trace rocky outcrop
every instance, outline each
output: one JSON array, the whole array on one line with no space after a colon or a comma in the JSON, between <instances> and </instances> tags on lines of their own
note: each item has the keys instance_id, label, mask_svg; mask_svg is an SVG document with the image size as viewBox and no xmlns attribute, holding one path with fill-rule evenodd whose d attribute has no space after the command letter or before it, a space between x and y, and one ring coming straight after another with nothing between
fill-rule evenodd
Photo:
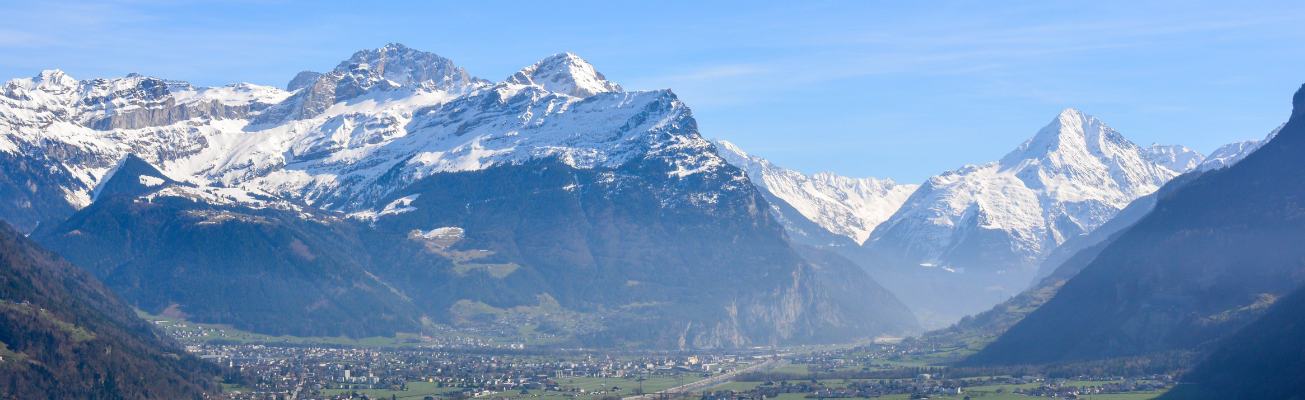
<instances>
[{"instance_id":1,"label":"rocky outcrop","mask_svg":"<svg viewBox=\"0 0 1305 400\"><path fill-rule=\"evenodd\" d=\"M378 49L358 51L349 59L342 62L331 71L324 73L305 71L298 74L287 86L288 91L300 90L295 95L269 112L251 119L253 124L280 123L288 120L313 118L338 102L350 100L371 92L417 87L455 93L461 93L490 82L472 76L449 60L433 53L418 51L399 44L391 44Z\"/></svg>"}]
</instances>

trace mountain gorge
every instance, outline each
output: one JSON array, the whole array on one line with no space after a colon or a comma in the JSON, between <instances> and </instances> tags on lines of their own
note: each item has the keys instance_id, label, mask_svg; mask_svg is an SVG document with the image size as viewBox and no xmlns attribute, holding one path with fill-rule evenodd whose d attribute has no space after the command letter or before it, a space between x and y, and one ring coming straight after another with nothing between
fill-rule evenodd
<instances>
[{"instance_id":1,"label":"mountain gorge","mask_svg":"<svg viewBox=\"0 0 1305 400\"><path fill-rule=\"evenodd\" d=\"M919 329L914 317L892 294L842 257L790 243L764 196L743 171L727 163L699 133L691 112L670 90L626 91L572 53L553 55L497 83L475 78L443 57L397 45L359 52L327 73L301 72L284 90L247 84L208 88L142 76L76 81L57 71L9 82L0 104L0 149L15 160L0 185L7 202L0 218L22 222L23 231L91 271L142 309L273 334L345 336L387 335L461 323L467 303L498 310L559 304L570 318L593 322L567 333L582 343L604 346L711 347L838 341ZM490 315L470 319L492 324L503 323Z\"/></svg>"}]
</instances>

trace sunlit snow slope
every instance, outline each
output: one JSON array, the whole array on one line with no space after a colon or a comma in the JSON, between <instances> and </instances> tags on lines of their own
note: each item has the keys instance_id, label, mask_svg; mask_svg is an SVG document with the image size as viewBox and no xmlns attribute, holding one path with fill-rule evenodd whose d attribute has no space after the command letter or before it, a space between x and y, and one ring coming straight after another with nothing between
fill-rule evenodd
<instances>
[{"instance_id":1,"label":"sunlit snow slope","mask_svg":"<svg viewBox=\"0 0 1305 400\"><path fill-rule=\"evenodd\" d=\"M303 73L313 80L296 79L294 92L247 84L208 88L136 75L113 79L74 80L58 70L7 82L0 106L0 152L50 157L66 178L60 186L65 201L75 209L88 205L97 182L126 154L136 154L170 176L202 186L235 188L300 200L325 209L365 213L379 206L374 202L391 192L432 173L479 170L496 165L554 158L574 167L615 166L640 157L675 157L676 174L690 174L725 163L710 152L683 152L687 149L707 149L711 145L701 138L666 134L670 126L684 122L690 111L668 90L627 92L610 82L585 61L569 53L554 55L496 84L473 77L440 57L395 44L375 50L361 51L326 74ZM31 224L18 224L30 232Z\"/></svg>"},{"instance_id":2,"label":"sunlit snow slope","mask_svg":"<svg viewBox=\"0 0 1305 400\"><path fill-rule=\"evenodd\" d=\"M810 175L777 166L762 158L749 155L731 143L721 140L713 140L720 154L728 162L746 171L752 182L795 209L804 217L830 232L851 239L859 244L865 241L876 226L889 218L920 185L900 185L889 179L843 177L828 171ZM785 222L790 236L814 236L782 214L778 204L772 204L773 212Z\"/></svg>"}]
</instances>

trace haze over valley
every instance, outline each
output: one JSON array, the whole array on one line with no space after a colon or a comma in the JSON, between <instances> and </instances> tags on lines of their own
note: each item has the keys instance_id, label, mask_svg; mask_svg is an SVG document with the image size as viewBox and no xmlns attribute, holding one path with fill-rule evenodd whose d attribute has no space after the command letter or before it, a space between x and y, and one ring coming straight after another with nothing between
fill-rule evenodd
<instances>
[{"instance_id":1,"label":"haze over valley","mask_svg":"<svg viewBox=\"0 0 1305 400\"><path fill-rule=\"evenodd\" d=\"M567 46L502 76L483 76L468 62L396 42L339 54L331 65L307 65L278 84L193 85L185 76L73 76L61 69L45 69L4 82L0 106L0 398L390 399L743 400L757 399L1038 397L1123 399L1292 398L1305 389L1305 351L1298 342L1305 289L1304 216L1305 84L1293 93L1289 115L1220 134L1222 145L1210 146L1211 132L1176 133L1111 127L1109 116L1130 115L1089 97L1066 96L1015 133L956 122L971 111L935 109L934 118L970 128L947 144L867 125L862 135L939 148L915 176L849 175L836 154L854 149L828 147L828 169L763 143L767 133L719 128L719 106L690 85L689 94L617 80ZM986 134L994 143L1018 136L1000 155L987 143L960 157L954 150ZM806 103L835 100L792 96L791 119L806 118ZM864 149L865 165L880 165L883 148ZM823 147L813 128L790 132ZM756 80L784 96L784 82Z\"/></svg>"}]
</instances>

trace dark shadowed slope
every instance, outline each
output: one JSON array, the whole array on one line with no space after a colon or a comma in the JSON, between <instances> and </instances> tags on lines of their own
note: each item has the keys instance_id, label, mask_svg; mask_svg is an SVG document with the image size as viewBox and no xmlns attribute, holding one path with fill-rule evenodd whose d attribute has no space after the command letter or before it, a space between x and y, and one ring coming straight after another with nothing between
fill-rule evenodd
<instances>
[{"instance_id":1,"label":"dark shadowed slope","mask_svg":"<svg viewBox=\"0 0 1305 400\"><path fill-rule=\"evenodd\" d=\"M1049 271L1042 272L1032 287L984 312L964 317L958 322L947 328L935 331L930 334L989 335L999 335L1050 300L1060 289L1065 282L1076 275L1122 234L1124 230L1130 227L1154 208L1157 199L1166 196L1204 172L1191 172L1171 180L1155 193L1137 199L1112 219L1088 235L1080 236L1070 240L1058 247L1044 263L1043 268ZM1059 262L1054 266L1049 266L1046 262Z\"/></svg>"},{"instance_id":2,"label":"dark shadowed slope","mask_svg":"<svg viewBox=\"0 0 1305 400\"><path fill-rule=\"evenodd\" d=\"M161 184L140 190L109 191L55 229L43 230L32 236L94 273L145 311L182 313L199 322L225 323L262 333L310 336L367 336L419 331L422 317L444 324L461 323L454 311L459 302L474 302L504 309L555 302L568 310L602 316L604 330L577 338L587 346L711 347L820 342L843 342L919 329L909 310L861 270L830 254L826 261L807 263L794 251L766 210L764 199L731 167L679 179L670 172L674 167L658 160L644 160L616 168L577 169L557 162L495 167L481 171L435 174L387 198L400 209L361 223L300 205L293 210L214 203L205 189ZM140 181L152 168L116 172L105 187ZM676 192L717 193L709 203L676 204Z\"/></svg>"},{"instance_id":3,"label":"dark shadowed slope","mask_svg":"<svg viewBox=\"0 0 1305 400\"><path fill-rule=\"evenodd\" d=\"M1154 211L1127 230L1046 303L965 364L1022 364L1133 355L1172 349L1191 349L1226 335L1259 316L1263 308L1250 307L1268 296L1281 296L1305 283L1305 247L1300 246L1305 234L1305 163L1305 92L1295 94L1293 115L1277 137L1241 162L1227 169L1210 171L1158 201Z\"/></svg>"},{"instance_id":4,"label":"dark shadowed slope","mask_svg":"<svg viewBox=\"0 0 1305 400\"><path fill-rule=\"evenodd\" d=\"M1181 379L1194 385L1181 385L1162 399L1254 399L1273 400L1299 399L1305 391L1305 339L1305 299L1305 287L1279 300L1260 318L1221 343L1217 349L1201 364Z\"/></svg>"},{"instance_id":5,"label":"dark shadowed slope","mask_svg":"<svg viewBox=\"0 0 1305 400\"><path fill-rule=\"evenodd\" d=\"M43 249L6 223L0 222L0 379L0 399L85 399L202 398L219 390L213 378L220 372L216 365L208 364L176 348L145 321L137 317L121 298L86 272L65 262L57 255Z\"/></svg>"},{"instance_id":6,"label":"dark shadowed slope","mask_svg":"<svg viewBox=\"0 0 1305 400\"><path fill-rule=\"evenodd\" d=\"M919 327L909 311L862 270L845 263L823 267L821 261L804 262L784 237L783 228L766 211L766 202L733 167L680 179L666 172L673 167L658 160L643 160L615 168L577 169L558 163L495 167L484 171L433 175L391 196L393 200L412 198L405 213L380 216L366 236L377 273L434 317L460 299L468 299L503 308L538 304L538 296L548 294L567 309L605 314L605 330L583 338L587 347L638 344L660 347L733 347L751 345L849 341L882 334L899 334ZM712 202L667 205L672 191L715 194ZM456 229L463 237L441 237L438 229ZM474 254L477 259L447 259L458 254Z\"/></svg>"},{"instance_id":7,"label":"dark shadowed slope","mask_svg":"<svg viewBox=\"0 0 1305 400\"><path fill-rule=\"evenodd\" d=\"M101 188L95 202L58 225L40 229L31 237L92 273L139 308L155 314L166 313L208 323L231 324L237 328L275 335L366 337L420 331L416 308L365 271L366 253L359 245L351 223L310 209L258 208L220 202L205 196L211 193L166 180L154 167L130 154Z\"/></svg>"}]
</instances>

